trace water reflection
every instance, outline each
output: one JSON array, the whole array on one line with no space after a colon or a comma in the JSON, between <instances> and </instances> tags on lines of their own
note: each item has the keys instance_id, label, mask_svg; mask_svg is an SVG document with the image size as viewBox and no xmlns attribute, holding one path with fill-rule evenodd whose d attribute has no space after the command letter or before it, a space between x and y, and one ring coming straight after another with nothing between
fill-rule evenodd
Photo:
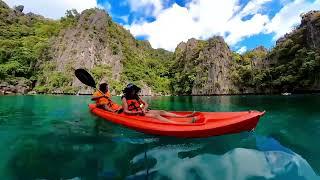
<instances>
[{"instance_id":1,"label":"water reflection","mask_svg":"<svg viewBox=\"0 0 320 180\"><path fill-rule=\"evenodd\" d=\"M154 179L319 179L306 160L288 148L283 146L275 139L250 133L244 133L217 137L197 139L179 139L162 137L146 136L137 132L128 133L118 128L114 128L107 122L97 120L96 129L89 131L78 130L81 126L67 130L63 133L58 134L32 135L17 138L10 147L11 153L7 166L8 177L15 179L35 179L39 178L52 179L66 179L70 178L87 179L143 179L147 178Z\"/></svg>"},{"instance_id":2,"label":"water reflection","mask_svg":"<svg viewBox=\"0 0 320 180\"><path fill-rule=\"evenodd\" d=\"M320 179L305 160L299 155L284 147L274 139L270 138L257 136L256 141L258 149L235 148L221 155L212 154L211 151L201 153L193 157L184 157L179 155L185 153L189 153L193 151L201 151L204 145L191 146L183 144L176 145L162 146L155 147L147 151L136 156L131 160L134 165L151 159L156 162L153 165L135 173L135 174L128 176L128 179L138 179L147 176L151 179L221 179Z\"/></svg>"},{"instance_id":3,"label":"water reflection","mask_svg":"<svg viewBox=\"0 0 320 180\"><path fill-rule=\"evenodd\" d=\"M0 166L0 179L86 179L145 179L146 177L164 179L177 179L181 178L196 179L319 179L320 160L319 155L320 145L315 138L319 137L320 117L318 109L320 105L320 96L298 96L294 97L268 96L174 97L145 97L154 109L178 110L189 111L195 110L208 111L235 111L253 109L267 109L267 114L260 121L255 134L245 133L200 139L180 139L165 137L149 136L105 121L92 115L88 111L87 105L90 101L88 97L62 96L13 96L11 97L0 97ZM115 98L116 102L120 100L119 96Z\"/></svg>"}]
</instances>

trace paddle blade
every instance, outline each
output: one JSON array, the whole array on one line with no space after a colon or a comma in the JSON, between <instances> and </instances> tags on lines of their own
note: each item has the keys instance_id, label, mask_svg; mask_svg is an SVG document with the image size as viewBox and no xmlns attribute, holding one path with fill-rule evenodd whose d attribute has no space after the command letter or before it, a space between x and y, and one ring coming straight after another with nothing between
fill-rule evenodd
<instances>
[{"instance_id":1,"label":"paddle blade","mask_svg":"<svg viewBox=\"0 0 320 180\"><path fill-rule=\"evenodd\" d=\"M91 87L96 88L96 84L93 78L86 70L82 69L76 69L75 71L75 75L82 83Z\"/></svg>"}]
</instances>

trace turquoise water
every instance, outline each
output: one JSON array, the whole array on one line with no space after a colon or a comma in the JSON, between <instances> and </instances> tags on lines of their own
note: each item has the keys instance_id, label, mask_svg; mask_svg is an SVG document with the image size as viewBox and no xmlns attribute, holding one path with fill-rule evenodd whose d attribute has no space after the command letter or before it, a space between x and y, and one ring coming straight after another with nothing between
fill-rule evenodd
<instances>
[{"instance_id":1,"label":"turquoise water","mask_svg":"<svg viewBox=\"0 0 320 180\"><path fill-rule=\"evenodd\" d=\"M251 132L207 138L195 139L180 139L147 135L110 123L96 117L88 112L87 105L90 101L88 96L0 96L0 179L99 179L229 179L320 179L320 140L320 95L298 95L294 96L230 96L208 97L145 97L153 109L177 110L218 111L238 111L254 109L267 111L266 115L260 121L255 132ZM120 102L120 98L115 96L114 101Z\"/></svg>"}]
</instances>

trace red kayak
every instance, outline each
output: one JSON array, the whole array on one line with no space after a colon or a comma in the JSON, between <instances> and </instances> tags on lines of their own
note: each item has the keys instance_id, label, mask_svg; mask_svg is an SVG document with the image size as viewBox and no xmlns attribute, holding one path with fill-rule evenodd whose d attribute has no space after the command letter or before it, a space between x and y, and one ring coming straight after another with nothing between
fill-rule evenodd
<instances>
[{"instance_id":1,"label":"red kayak","mask_svg":"<svg viewBox=\"0 0 320 180\"><path fill-rule=\"evenodd\" d=\"M188 123L189 118L174 118L166 117L169 119L178 123L170 123L161 121L156 119L143 116L130 116L123 113L119 114L114 113L106 111L96 107L94 104L90 104L89 107L91 112L96 115L108 121L148 134L189 138L203 137L216 136L226 134L238 133L244 131L249 131L253 130L256 126L261 116L264 115L264 112L255 111L233 112L199 112L195 114L200 118L194 123ZM184 115L189 114L192 112L171 112L174 113Z\"/></svg>"}]
</instances>

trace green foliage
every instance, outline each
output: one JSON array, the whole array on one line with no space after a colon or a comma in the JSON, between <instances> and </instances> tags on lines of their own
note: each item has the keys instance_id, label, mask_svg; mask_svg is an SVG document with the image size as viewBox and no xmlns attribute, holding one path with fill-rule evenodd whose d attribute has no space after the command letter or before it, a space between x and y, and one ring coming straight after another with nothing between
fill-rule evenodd
<instances>
[{"instance_id":1,"label":"green foliage","mask_svg":"<svg viewBox=\"0 0 320 180\"><path fill-rule=\"evenodd\" d=\"M98 81L103 80L101 79L106 78L108 79L112 77L112 70L110 66L106 65L98 65L91 69L92 74L94 78Z\"/></svg>"},{"instance_id":2,"label":"green foliage","mask_svg":"<svg viewBox=\"0 0 320 180\"><path fill-rule=\"evenodd\" d=\"M116 89L117 92L121 92L123 85L128 82L142 82L146 84L151 87L153 91L158 93L169 94L170 92L169 83L170 85L169 74L169 68L172 62L172 53L161 49L153 50L148 42L144 41L135 40L133 36L126 30L122 27L112 22L111 18L108 24L107 32L108 40L108 44L112 51L113 55L122 55L123 71L121 75L121 80L113 85Z\"/></svg>"},{"instance_id":3,"label":"green foliage","mask_svg":"<svg viewBox=\"0 0 320 180\"><path fill-rule=\"evenodd\" d=\"M63 93L76 94L79 90L79 88L77 88L70 86L64 86L62 89Z\"/></svg>"},{"instance_id":4,"label":"green foliage","mask_svg":"<svg viewBox=\"0 0 320 180\"><path fill-rule=\"evenodd\" d=\"M174 75L173 81L172 79L171 85L173 89L171 90L175 93L173 94L181 94L186 95L191 94L193 85L196 78L196 73L192 70L188 72L181 72L183 73L177 72Z\"/></svg>"},{"instance_id":5,"label":"green foliage","mask_svg":"<svg viewBox=\"0 0 320 180\"><path fill-rule=\"evenodd\" d=\"M119 81L118 81L111 79L109 81L109 86L112 91L115 91L116 94L121 94L124 87L124 84Z\"/></svg>"},{"instance_id":6,"label":"green foliage","mask_svg":"<svg viewBox=\"0 0 320 180\"><path fill-rule=\"evenodd\" d=\"M25 75L25 74L27 71L25 67L20 63L17 61L11 61L4 64L0 64L0 79L6 79L6 77L10 77L21 76Z\"/></svg>"},{"instance_id":7,"label":"green foliage","mask_svg":"<svg viewBox=\"0 0 320 180\"><path fill-rule=\"evenodd\" d=\"M80 14L78 13L76 9L71 9L73 10L67 10L65 14L65 17L62 17L60 21L62 25L63 28L65 28L69 27L74 26L79 19L80 18Z\"/></svg>"},{"instance_id":8,"label":"green foliage","mask_svg":"<svg viewBox=\"0 0 320 180\"><path fill-rule=\"evenodd\" d=\"M90 70L97 82L106 77L111 87L118 95L126 83L133 82L142 85L146 84L155 92L165 94L190 94L194 86L203 87L208 81L208 69L202 52L210 45L220 43L219 39L212 38L207 41L198 40L192 51L192 62L186 62L184 50L178 49L173 53L160 49L152 49L149 42L136 40L129 31L114 22L108 16L106 32L99 33L97 27L93 25L93 32L90 32L89 24L87 23L96 9L84 10L81 16L82 28L86 29L92 38L98 33L106 35L98 40L111 49L113 55L119 56L123 65L120 80L112 79L112 68L107 65L99 65ZM58 89L67 93L74 93L79 90L72 87L74 61L62 67L64 71L58 71L55 62L51 62L52 58L50 50L50 39L58 35L62 29L72 28L79 22L80 14L75 10L67 10L66 16L57 21L45 19L41 16L16 13L3 3L0 3L0 80L14 83L18 79L23 78L38 82L35 90L39 92L51 92ZM242 55L233 52L232 67L230 73L230 77L235 84L242 88L248 87L262 90L268 87L280 91L311 86L319 76L320 60L320 49L312 49L306 45L306 29L299 27L283 39L269 53L263 50L249 51ZM264 61L273 61L272 65L267 68L258 67L255 62L262 59ZM313 20L313 24L320 24L320 14ZM221 84L214 84L215 88L219 88ZM61 45L62 51L67 45ZM229 92L236 92L232 88ZM76 50L70 52L76 54Z\"/></svg>"},{"instance_id":9,"label":"green foliage","mask_svg":"<svg viewBox=\"0 0 320 180\"><path fill-rule=\"evenodd\" d=\"M54 36L57 36L61 29L61 23L56 21L49 20L45 22L39 22L35 24L35 30L34 30L36 38L37 37L46 38Z\"/></svg>"},{"instance_id":10,"label":"green foliage","mask_svg":"<svg viewBox=\"0 0 320 180\"><path fill-rule=\"evenodd\" d=\"M235 83L235 84L243 86L252 86L253 76L253 69L251 65L248 65L234 64L232 68L231 74L231 78Z\"/></svg>"},{"instance_id":11,"label":"green foliage","mask_svg":"<svg viewBox=\"0 0 320 180\"><path fill-rule=\"evenodd\" d=\"M17 14L7 7L1 6L0 9L1 16L0 17L0 70L1 68L0 77L1 79L16 78L21 77L29 79L34 79L38 71L38 65L43 61L49 60L49 53L47 53L49 46L49 38L58 35L61 28L61 25L59 21L48 20L36 15L31 15Z\"/></svg>"},{"instance_id":12,"label":"green foliage","mask_svg":"<svg viewBox=\"0 0 320 180\"><path fill-rule=\"evenodd\" d=\"M249 52L240 57L236 54L233 55L233 65L231 71L231 78L235 84L241 87L250 87L255 89L264 91L267 89L278 92L281 91L293 91L298 88L303 88L310 87L315 81L320 72L320 54L318 50L308 48L303 43L302 45L301 34L304 30L298 29L297 30L280 43L268 54L258 54L254 51ZM263 58L264 61L272 60L276 62L273 66L266 68L255 67L252 62L258 57Z\"/></svg>"},{"instance_id":13,"label":"green foliage","mask_svg":"<svg viewBox=\"0 0 320 180\"><path fill-rule=\"evenodd\" d=\"M206 60L201 56L201 52L205 50L208 47L209 43L215 43L219 42L215 39L208 40L210 41L197 40L197 44L193 47L191 55L192 56L188 58L192 59L188 61L185 60L185 54L184 50L177 48L174 57L174 64L170 68L172 79L170 84L173 94L180 94L187 95L191 94L194 86L198 87L202 87L207 82L208 78L208 70Z\"/></svg>"},{"instance_id":14,"label":"green foliage","mask_svg":"<svg viewBox=\"0 0 320 180\"><path fill-rule=\"evenodd\" d=\"M57 71L57 66L55 62L48 62L39 68L41 69L41 73L37 74L37 85L34 89L38 92L42 92L51 93L55 91L55 90L59 90L64 93L75 93L80 89L77 89L71 86L74 76L73 72L74 72L72 61L64 66L64 71Z\"/></svg>"},{"instance_id":15,"label":"green foliage","mask_svg":"<svg viewBox=\"0 0 320 180\"><path fill-rule=\"evenodd\" d=\"M50 48L49 39L58 35L61 29L69 28L75 26L80 18L80 14L75 10L68 10L65 16L58 21L48 20L36 15L32 16L28 16L21 14L14 14L12 10L7 7L1 6L0 9L1 16L0 17L0 78L3 79L19 77L32 78L38 81L36 89L40 92L50 92L57 88L63 91L70 92L76 91L69 86L73 74L72 63L65 66L63 72L57 71L55 63L48 63L52 58L49 50ZM120 81L113 80L111 67L106 65L98 65L92 69L92 74L97 81L106 78L110 81L110 85L118 93L120 93L125 83L130 82L138 82L142 84L146 84L156 92L169 93L169 85L170 80L168 79L171 53L160 49L156 50L152 49L148 42L135 40L133 36L126 30L118 24L112 22L112 18L109 18L107 32L106 32L107 44L114 55L118 55L122 57L123 70ZM95 13L98 9L90 9L83 12L84 23L83 27L88 30L90 25L85 22L89 20L91 15ZM94 26L94 34L98 31ZM103 38L101 42L106 42ZM70 53L76 53L75 50Z\"/></svg>"},{"instance_id":16,"label":"green foliage","mask_svg":"<svg viewBox=\"0 0 320 180\"><path fill-rule=\"evenodd\" d=\"M55 90L57 89L61 90L65 93L76 93L78 89L74 89L71 85L73 77L72 75L68 73L55 71L51 71L50 74L45 74L47 73L41 74L38 78L38 85L33 89L36 91L42 93L51 93Z\"/></svg>"},{"instance_id":17,"label":"green foliage","mask_svg":"<svg viewBox=\"0 0 320 180\"><path fill-rule=\"evenodd\" d=\"M241 62L243 59L241 55L235 52L232 52L233 61L235 61L237 63L241 63Z\"/></svg>"},{"instance_id":18,"label":"green foliage","mask_svg":"<svg viewBox=\"0 0 320 180\"><path fill-rule=\"evenodd\" d=\"M49 89L49 87L40 85L38 86L37 86L33 89L38 93L47 93L52 90Z\"/></svg>"}]
</instances>

